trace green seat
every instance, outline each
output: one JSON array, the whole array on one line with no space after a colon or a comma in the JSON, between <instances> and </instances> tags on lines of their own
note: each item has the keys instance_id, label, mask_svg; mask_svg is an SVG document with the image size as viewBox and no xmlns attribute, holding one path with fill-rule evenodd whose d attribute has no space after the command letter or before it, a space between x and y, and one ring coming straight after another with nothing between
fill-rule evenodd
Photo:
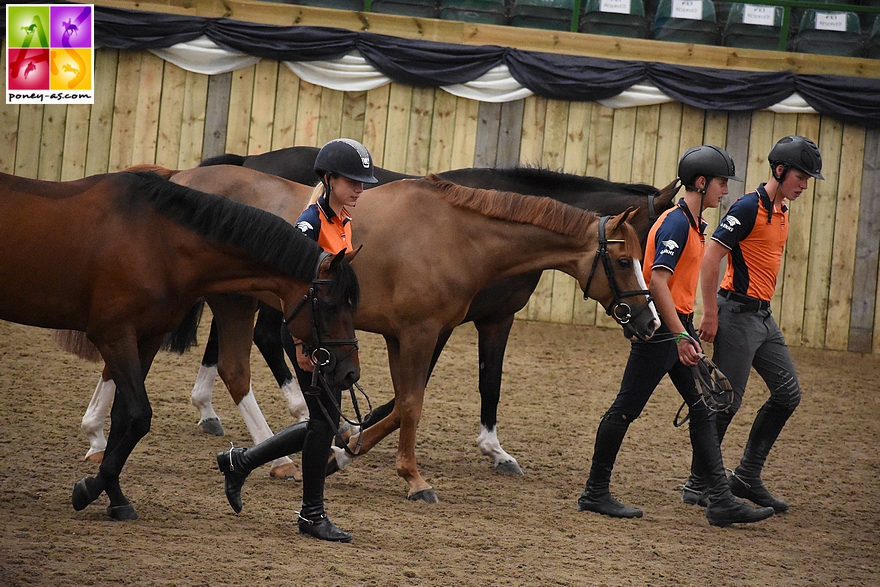
<instances>
[{"instance_id":1,"label":"green seat","mask_svg":"<svg viewBox=\"0 0 880 587\"><path fill-rule=\"evenodd\" d=\"M514 0L510 12L510 25L512 26L553 30L570 31L574 12L574 0Z\"/></svg>"},{"instance_id":2,"label":"green seat","mask_svg":"<svg viewBox=\"0 0 880 587\"><path fill-rule=\"evenodd\" d=\"M723 46L768 50L777 50L779 46L784 9L780 6L756 5L751 5L740 3L733 3L730 8L722 37Z\"/></svg>"},{"instance_id":3,"label":"green seat","mask_svg":"<svg viewBox=\"0 0 880 587\"><path fill-rule=\"evenodd\" d=\"M440 0L440 19L488 24L507 25L507 15L504 0Z\"/></svg>"},{"instance_id":4,"label":"green seat","mask_svg":"<svg viewBox=\"0 0 880 587\"><path fill-rule=\"evenodd\" d=\"M371 6L371 12L427 18L439 18L440 12L437 0L373 0Z\"/></svg>"},{"instance_id":5,"label":"green seat","mask_svg":"<svg viewBox=\"0 0 880 587\"><path fill-rule=\"evenodd\" d=\"M648 31L648 22L645 15L643 0L586 0L579 21L578 31L584 33L628 37L633 38L646 38Z\"/></svg>"},{"instance_id":6,"label":"green seat","mask_svg":"<svg viewBox=\"0 0 880 587\"><path fill-rule=\"evenodd\" d=\"M718 41L718 32L714 5L711 0L659 0L653 26L653 37L657 40L700 44L715 45Z\"/></svg>"},{"instance_id":7,"label":"green seat","mask_svg":"<svg viewBox=\"0 0 880 587\"><path fill-rule=\"evenodd\" d=\"M864 53L864 47L858 15L854 12L843 12L806 9L800 22L799 29L792 42L792 50L799 52L841 56L859 57Z\"/></svg>"}]
</instances>

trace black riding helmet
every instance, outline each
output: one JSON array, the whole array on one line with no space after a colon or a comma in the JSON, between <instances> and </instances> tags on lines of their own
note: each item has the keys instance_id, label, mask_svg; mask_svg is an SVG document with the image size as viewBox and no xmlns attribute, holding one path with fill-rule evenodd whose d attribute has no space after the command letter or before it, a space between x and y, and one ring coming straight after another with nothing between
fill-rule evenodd
<instances>
[{"instance_id":1,"label":"black riding helmet","mask_svg":"<svg viewBox=\"0 0 880 587\"><path fill-rule=\"evenodd\" d=\"M774 176L778 181L782 181L788 168L793 167L815 178L825 180L821 173L822 163L820 150L812 140L801 136L792 135L781 138L771 150L768 157ZM785 165L785 170L782 175L776 177L776 167L780 164Z\"/></svg>"},{"instance_id":2,"label":"black riding helmet","mask_svg":"<svg viewBox=\"0 0 880 587\"><path fill-rule=\"evenodd\" d=\"M743 181L736 176L735 166L732 158L725 150L713 145L703 145L688 149L680 159L678 169L678 175L682 184L687 189L704 193L706 189L698 190L695 185L696 178L704 176L709 180L714 177L721 177L738 181Z\"/></svg>"},{"instance_id":3,"label":"black riding helmet","mask_svg":"<svg viewBox=\"0 0 880 587\"><path fill-rule=\"evenodd\" d=\"M356 181L373 184L378 182L373 173L374 168L371 155L364 145L353 139L342 138L333 140L325 144L318 153L314 165L315 172L323 179L324 175L328 173L335 173Z\"/></svg>"}]
</instances>

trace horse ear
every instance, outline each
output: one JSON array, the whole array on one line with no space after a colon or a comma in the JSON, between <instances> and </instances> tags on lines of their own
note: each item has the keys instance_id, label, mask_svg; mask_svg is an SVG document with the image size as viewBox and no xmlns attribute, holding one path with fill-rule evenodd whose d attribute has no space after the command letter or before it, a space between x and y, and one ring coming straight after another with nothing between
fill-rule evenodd
<instances>
[{"instance_id":1,"label":"horse ear","mask_svg":"<svg viewBox=\"0 0 880 587\"><path fill-rule=\"evenodd\" d=\"M359 245L357 249L345 254L345 258L351 263L351 262L354 258L360 251L362 249L363 245Z\"/></svg>"},{"instance_id":2,"label":"horse ear","mask_svg":"<svg viewBox=\"0 0 880 587\"><path fill-rule=\"evenodd\" d=\"M638 211L638 207L630 206L623 212L610 218L608 222L606 230L610 232L615 230L622 224L626 222Z\"/></svg>"},{"instance_id":3,"label":"horse ear","mask_svg":"<svg viewBox=\"0 0 880 587\"><path fill-rule=\"evenodd\" d=\"M343 248L343 249L334 255L329 265L329 268L332 272L345 258L347 249Z\"/></svg>"},{"instance_id":4,"label":"horse ear","mask_svg":"<svg viewBox=\"0 0 880 587\"><path fill-rule=\"evenodd\" d=\"M679 180L675 179L666 186L662 188L659 194L655 197L656 199L654 204L656 210L660 211L669 208L676 194L680 191L681 185L677 185Z\"/></svg>"}]
</instances>

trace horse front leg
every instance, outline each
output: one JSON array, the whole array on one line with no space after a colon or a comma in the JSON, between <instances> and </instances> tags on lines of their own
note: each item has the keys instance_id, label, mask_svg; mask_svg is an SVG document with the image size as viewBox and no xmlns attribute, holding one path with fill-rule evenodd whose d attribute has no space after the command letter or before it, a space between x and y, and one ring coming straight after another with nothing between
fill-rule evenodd
<instances>
[{"instance_id":1,"label":"horse front leg","mask_svg":"<svg viewBox=\"0 0 880 587\"><path fill-rule=\"evenodd\" d=\"M389 364L395 391L395 407L393 411L399 420L399 436L396 463L397 473L408 483L407 499L415 501L421 500L429 503L435 503L439 501L432 486L425 481L419 471L415 455L417 428L421 417L426 383L430 369L432 355L438 339L439 331L431 331L424 327L400 336L398 344L388 344Z\"/></svg>"},{"instance_id":2,"label":"horse front leg","mask_svg":"<svg viewBox=\"0 0 880 587\"><path fill-rule=\"evenodd\" d=\"M256 300L248 296L225 294L220 296L213 296L207 300L214 314L214 321L217 327L217 335L219 351L217 367L219 376L223 381L243 418L256 445L274 435L256 401L251 385L250 368L250 354L253 343L254 316L257 307ZM286 456L273 461L270 468L270 475L275 478L301 478L299 465Z\"/></svg>"},{"instance_id":3,"label":"horse front leg","mask_svg":"<svg viewBox=\"0 0 880 587\"><path fill-rule=\"evenodd\" d=\"M116 384L116 392L111 411L111 426L105 454L96 477L85 477L74 485L71 502L75 510L82 510L99 497L102 492L106 492L110 500L110 505L107 509L108 516L115 520L136 520L138 516L134 508L121 490L119 479L123 467L136 445L150 430L152 411L145 387L144 382L153 358L161 345L162 336L141 343L141 350L131 339L123 339L99 346L106 363L106 370Z\"/></svg>"},{"instance_id":4,"label":"horse front leg","mask_svg":"<svg viewBox=\"0 0 880 587\"><path fill-rule=\"evenodd\" d=\"M499 404L504 356L508 339L514 320L514 315L512 314L500 320L474 320L478 332L479 366L479 388L481 399L481 414L480 433L477 440L478 447L482 454L492 458L495 469L503 473L524 475L515 458L508 454L501 446L497 436L497 409Z\"/></svg>"}]
</instances>

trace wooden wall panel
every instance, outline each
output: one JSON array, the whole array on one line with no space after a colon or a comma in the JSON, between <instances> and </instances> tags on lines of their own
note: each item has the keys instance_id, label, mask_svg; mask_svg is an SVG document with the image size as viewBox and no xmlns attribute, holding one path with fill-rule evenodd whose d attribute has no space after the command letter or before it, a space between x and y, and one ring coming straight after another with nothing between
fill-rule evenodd
<instances>
[{"instance_id":1,"label":"wooden wall panel","mask_svg":"<svg viewBox=\"0 0 880 587\"><path fill-rule=\"evenodd\" d=\"M44 106L32 104L20 105L19 120L19 127L16 144L14 174L25 177L38 178L38 166L39 162Z\"/></svg>"},{"instance_id":2,"label":"wooden wall panel","mask_svg":"<svg viewBox=\"0 0 880 587\"><path fill-rule=\"evenodd\" d=\"M322 87L300 80L296 122L294 137L294 144L304 146L322 146L323 142L319 145L318 128L321 104Z\"/></svg>"},{"instance_id":3,"label":"wooden wall panel","mask_svg":"<svg viewBox=\"0 0 880 587\"><path fill-rule=\"evenodd\" d=\"M186 169L196 167L203 158L205 128L206 128L209 76L195 73L187 72L185 79L185 98L182 105L180 139L177 168Z\"/></svg>"},{"instance_id":4,"label":"wooden wall panel","mask_svg":"<svg viewBox=\"0 0 880 587\"><path fill-rule=\"evenodd\" d=\"M67 105L67 110L62 151L63 155L61 166L60 181L66 181L80 178L85 175L85 171L89 126L89 120L92 106L83 104Z\"/></svg>"},{"instance_id":5,"label":"wooden wall panel","mask_svg":"<svg viewBox=\"0 0 880 587\"><path fill-rule=\"evenodd\" d=\"M275 112L279 67L286 69L286 66L274 61L264 59L255 64L253 94L247 151L248 154L260 154L272 150L274 131Z\"/></svg>"},{"instance_id":6,"label":"wooden wall panel","mask_svg":"<svg viewBox=\"0 0 880 587\"><path fill-rule=\"evenodd\" d=\"M811 181L815 186L812 226L807 268L807 282L804 317L804 331L803 342L809 346L823 346L825 341L828 297L831 270L832 248L834 237L834 220L836 212L838 178L843 126L839 122L823 119L819 147L823 154L823 174L826 181Z\"/></svg>"},{"instance_id":7,"label":"wooden wall panel","mask_svg":"<svg viewBox=\"0 0 880 587\"><path fill-rule=\"evenodd\" d=\"M108 171L113 172L119 171L132 165L132 161L138 114L137 110L143 54L134 52L120 51L117 66L117 82L114 103L108 164Z\"/></svg>"},{"instance_id":8,"label":"wooden wall panel","mask_svg":"<svg viewBox=\"0 0 880 587\"><path fill-rule=\"evenodd\" d=\"M429 145L429 153L427 169L431 174L452 169L452 165L454 150L454 133L456 122L457 97L441 89L437 88L434 93L434 106L432 114L431 128L432 138Z\"/></svg>"},{"instance_id":9,"label":"wooden wall panel","mask_svg":"<svg viewBox=\"0 0 880 587\"><path fill-rule=\"evenodd\" d=\"M856 253L848 351L871 352L873 343L878 340L878 330L880 326L875 318L875 310L880 311L880 305L878 297L878 262L880 262L880 197L876 197L880 190L880 129L869 129L866 133L866 139L863 148L863 167L859 221L857 229Z\"/></svg>"},{"instance_id":10,"label":"wooden wall panel","mask_svg":"<svg viewBox=\"0 0 880 587\"><path fill-rule=\"evenodd\" d=\"M48 104L43 107L43 117L40 136L40 151L38 166L38 178L50 181L59 181L61 177L61 170L63 154L64 138L68 105Z\"/></svg>"},{"instance_id":11,"label":"wooden wall panel","mask_svg":"<svg viewBox=\"0 0 880 587\"><path fill-rule=\"evenodd\" d=\"M339 91L326 88L323 88L321 93L320 106L318 117L318 126L316 146L322 146L332 140L342 136L342 119L343 111L344 93Z\"/></svg>"},{"instance_id":12,"label":"wooden wall panel","mask_svg":"<svg viewBox=\"0 0 880 587\"><path fill-rule=\"evenodd\" d=\"M411 107L409 115L409 133L406 147L405 168L406 173L417 175L426 175L430 169L430 156L432 137L432 128L435 92L435 88L413 88Z\"/></svg>"},{"instance_id":13,"label":"wooden wall panel","mask_svg":"<svg viewBox=\"0 0 880 587\"><path fill-rule=\"evenodd\" d=\"M272 150L295 146L295 130L299 93L299 79L286 64L281 64L278 71L275 99L272 144Z\"/></svg>"},{"instance_id":14,"label":"wooden wall panel","mask_svg":"<svg viewBox=\"0 0 880 587\"><path fill-rule=\"evenodd\" d=\"M389 94L389 100L388 117L385 130L385 158L384 167L396 171L406 173L410 171L406 168L407 159L407 149L409 142L410 116L413 94L413 88L392 83Z\"/></svg>"},{"instance_id":15,"label":"wooden wall panel","mask_svg":"<svg viewBox=\"0 0 880 587\"><path fill-rule=\"evenodd\" d=\"M11 174L15 173L15 156L17 148L17 139L19 131L19 122L20 106L4 104L0 109L0 140L4 146L0 151L0 172ZM0 69L3 73L3 79L7 79L6 74L6 58L0 61ZM6 40L4 36L2 43L5 55L6 49Z\"/></svg>"},{"instance_id":16,"label":"wooden wall panel","mask_svg":"<svg viewBox=\"0 0 880 587\"><path fill-rule=\"evenodd\" d=\"M156 146L155 164L172 169L179 168L182 139L184 105L186 98L186 90L187 72L168 61L164 67Z\"/></svg>"},{"instance_id":17,"label":"wooden wall panel","mask_svg":"<svg viewBox=\"0 0 880 587\"><path fill-rule=\"evenodd\" d=\"M226 128L226 152L244 155L250 154L248 148L254 93L254 85L257 65L253 65L232 72L227 123Z\"/></svg>"},{"instance_id":18,"label":"wooden wall panel","mask_svg":"<svg viewBox=\"0 0 880 587\"><path fill-rule=\"evenodd\" d=\"M232 72L209 76L206 95L205 124L203 139L202 154L203 158L218 156L228 152L227 147L227 132L229 113L230 91L232 84ZM243 151L238 155L246 155Z\"/></svg>"},{"instance_id":19,"label":"wooden wall panel","mask_svg":"<svg viewBox=\"0 0 880 587\"><path fill-rule=\"evenodd\" d=\"M849 331L850 310L853 296L853 286L857 232L854 228L858 226L862 171L863 150L865 143L865 128L844 125L840 154L840 171L837 189L836 214L833 219L835 228L832 246L831 267L829 281L826 334L824 348L846 350Z\"/></svg>"},{"instance_id":20,"label":"wooden wall panel","mask_svg":"<svg viewBox=\"0 0 880 587\"><path fill-rule=\"evenodd\" d=\"M137 116L135 128L135 142L132 154L132 164L154 164L156 160L156 153L158 141L158 132L162 94L164 69L165 61L150 53L145 53L142 60L140 86L138 95Z\"/></svg>"},{"instance_id":21,"label":"wooden wall panel","mask_svg":"<svg viewBox=\"0 0 880 587\"><path fill-rule=\"evenodd\" d=\"M370 151L376 166L385 167L384 158L389 107L390 85L386 85L367 92L367 98L365 114L364 137L363 143Z\"/></svg>"},{"instance_id":22,"label":"wooden wall panel","mask_svg":"<svg viewBox=\"0 0 880 587\"><path fill-rule=\"evenodd\" d=\"M343 93L342 116L340 131L340 137L347 137L363 142L364 138L365 115L367 99L367 93L364 91L348 92Z\"/></svg>"},{"instance_id":23,"label":"wooden wall panel","mask_svg":"<svg viewBox=\"0 0 880 587\"><path fill-rule=\"evenodd\" d=\"M111 140L114 115L115 94L117 91L119 50L100 49L95 51L95 97L90 109L89 123L84 175L88 176L108 171Z\"/></svg>"}]
</instances>

